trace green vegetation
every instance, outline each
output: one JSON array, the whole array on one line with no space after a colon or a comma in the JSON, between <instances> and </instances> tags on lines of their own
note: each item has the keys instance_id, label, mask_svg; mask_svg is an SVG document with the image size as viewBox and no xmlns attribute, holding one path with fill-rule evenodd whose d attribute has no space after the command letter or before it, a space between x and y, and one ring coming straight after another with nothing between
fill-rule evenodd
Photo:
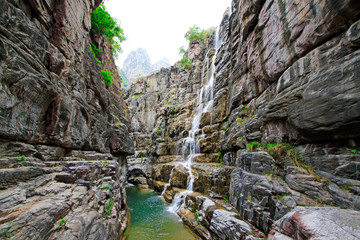
<instances>
[{"instance_id":1,"label":"green vegetation","mask_svg":"<svg viewBox=\"0 0 360 240\"><path fill-rule=\"evenodd\" d=\"M139 93L141 94L138 94L134 95L134 98L137 98L142 96L144 94Z\"/></svg>"},{"instance_id":2,"label":"green vegetation","mask_svg":"<svg viewBox=\"0 0 360 240\"><path fill-rule=\"evenodd\" d=\"M104 190L108 191L106 190L111 190L113 188L109 185L106 186L102 189Z\"/></svg>"},{"instance_id":3,"label":"green vegetation","mask_svg":"<svg viewBox=\"0 0 360 240\"><path fill-rule=\"evenodd\" d=\"M359 151L355 149L347 148L345 149L349 151L356 156L357 154L358 156Z\"/></svg>"},{"instance_id":4,"label":"green vegetation","mask_svg":"<svg viewBox=\"0 0 360 240\"><path fill-rule=\"evenodd\" d=\"M253 141L255 142L252 142L248 144L247 143L246 149L251 152L252 152L257 148L261 147L261 144L259 142Z\"/></svg>"},{"instance_id":5,"label":"green vegetation","mask_svg":"<svg viewBox=\"0 0 360 240\"><path fill-rule=\"evenodd\" d=\"M126 40L123 30L120 26L116 19L113 18L106 9L104 5L105 4L100 4L99 7L94 10L91 15L91 23L92 29L96 29L97 30L109 40L111 44L111 49L115 57L121 52L121 48L120 43Z\"/></svg>"},{"instance_id":6,"label":"green vegetation","mask_svg":"<svg viewBox=\"0 0 360 240\"><path fill-rule=\"evenodd\" d=\"M18 160L18 162L26 162L27 160L23 154Z\"/></svg>"},{"instance_id":7,"label":"green vegetation","mask_svg":"<svg viewBox=\"0 0 360 240\"><path fill-rule=\"evenodd\" d=\"M66 224L66 219L62 218L59 220L58 227L60 229L62 229Z\"/></svg>"},{"instance_id":8,"label":"green vegetation","mask_svg":"<svg viewBox=\"0 0 360 240\"><path fill-rule=\"evenodd\" d=\"M142 78L142 74L139 73L136 79L136 83L137 82Z\"/></svg>"},{"instance_id":9,"label":"green vegetation","mask_svg":"<svg viewBox=\"0 0 360 240\"><path fill-rule=\"evenodd\" d=\"M270 154L273 158L278 159L278 158L286 156L288 150L292 149L292 146L286 143L267 143L263 145L262 149ZM294 154L292 153L290 152L290 154Z\"/></svg>"},{"instance_id":10,"label":"green vegetation","mask_svg":"<svg viewBox=\"0 0 360 240\"><path fill-rule=\"evenodd\" d=\"M172 95L168 100L169 105L170 104L174 101L174 97Z\"/></svg>"},{"instance_id":11,"label":"green vegetation","mask_svg":"<svg viewBox=\"0 0 360 240\"><path fill-rule=\"evenodd\" d=\"M310 174L314 175L317 179L318 180L327 180L327 179L315 173L311 166L308 165L303 162L303 156L291 145L287 143L283 143L280 142L276 143L267 143L262 146L262 150L263 150L269 153L274 159L278 159L286 157L288 157L296 166L305 170ZM253 151L255 147L256 148L261 147L261 144L257 142L253 142L249 144L245 147L250 151Z\"/></svg>"},{"instance_id":12,"label":"green vegetation","mask_svg":"<svg viewBox=\"0 0 360 240\"><path fill-rule=\"evenodd\" d=\"M191 67L193 63L190 61L189 57L187 57L185 56L186 52L185 48L182 46L181 48L180 46L179 53L182 57L182 59L181 59L178 67Z\"/></svg>"},{"instance_id":13,"label":"green vegetation","mask_svg":"<svg viewBox=\"0 0 360 240\"><path fill-rule=\"evenodd\" d=\"M201 220L200 222L199 216L197 212L194 213L195 218L197 221L197 225L201 225Z\"/></svg>"},{"instance_id":14,"label":"green vegetation","mask_svg":"<svg viewBox=\"0 0 360 240\"><path fill-rule=\"evenodd\" d=\"M183 56L186 52L185 48L183 47L185 46L183 46L179 48L179 54Z\"/></svg>"},{"instance_id":15,"label":"green vegetation","mask_svg":"<svg viewBox=\"0 0 360 240\"><path fill-rule=\"evenodd\" d=\"M179 66L182 67L191 67L193 63L192 63L188 57L183 57L180 61L180 62Z\"/></svg>"},{"instance_id":16,"label":"green vegetation","mask_svg":"<svg viewBox=\"0 0 360 240\"><path fill-rule=\"evenodd\" d=\"M120 121L118 121L114 124L118 126L118 125L122 125L124 124Z\"/></svg>"},{"instance_id":17,"label":"green vegetation","mask_svg":"<svg viewBox=\"0 0 360 240\"><path fill-rule=\"evenodd\" d=\"M101 70L102 77L106 87L107 87L112 84L113 84L113 80L114 74L107 69L103 70Z\"/></svg>"},{"instance_id":18,"label":"green vegetation","mask_svg":"<svg viewBox=\"0 0 360 240\"><path fill-rule=\"evenodd\" d=\"M194 25L188 30L190 31L186 32L185 37L190 43L196 40L203 42L205 38L209 35L209 31L203 30L198 27L199 26Z\"/></svg>"},{"instance_id":19,"label":"green vegetation","mask_svg":"<svg viewBox=\"0 0 360 240\"><path fill-rule=\"evenodd\" d=\"M112 209L114 205L114 203L113 199L110 199L110 200L106 206L105 207L105 214L104 218L108 218L110 216Z\"/></svg>"},{"instance_id":20,"label":"green vegetation","mask_svg":"<svg viewBox=\"0 0 360 240\"><path fill-rule=\"evenodd\" d=\"M123 234L123 236L126 236L128 231L128 227L127 230L126 228Z\"/></svg>"},{"instance_id":21,"label":"green vegetation","mask_svg":"<svg viewBox=\"0 0 360 240\"><path fill-rule=\"evenodd\" d=\"M323 200L319 197L317 197L313 199L315 200L315 201L320 204L323 204Z\"/></svg>"},{"instance_id":22,"label":"green vegetation","mask_svg":"<svg viewBox=\"0 0 360 240\"><path fill-rule=\"evenodd\" d=\"M237 118L236 121L240 126L243 122L243 118Z\"/></svg>"},{"instance_id":23,"label":"green vegetation","mask_svg":"<svg viewBox=\"0 0 360 240\"><path fill-rule=\"evenodd\" d=\"M355 186L352 184L345 184L347 185L340 186L340 187L348 192L352 192L352 189L351 188Z\"/></svg>"},{"instance_id":24,"label":"green vegetation","mask_svg":"<svg viewBox=\"0 0 360 240\"><path fill-rule=\"evenodd\" d=\"M97 53L101 53L101 49L100 51L94 44L91 44L90 49L93 56L99 65L100 66L102 66L102 63L96 56Z\"/></svg>"},{"instance_id":25,"label":"green vegetation","mask_svg":"<svg viewBox=\"0 0 360 240\"><path fill-rule=\"evenodd\" d=\"M25 156L23 155L22 154L18 160L17 158L17 162L26 162L27 160ZM19 152L15 152L15 155L19 155L20 153Z\"/></svg>"},{"instance_id":26,"label":"green vegetation","mask_svg":"<svg viewBox=\"0 0 360 240\"><path fill-rule=\"evenodd\" d=\"M248 196L249 203L250 202L252 202L252 195L249 191Z\"/></svg>"},{"instance_id":27,"label":"green vegetation","mask_svg":"<svg viewBox=\"0 0 360 240\"><path fill-rule=\"evenodd\" d=\"M221 151L218 151L217 154L217 161L222 167L224 164L223 159L221 153Z\"/></svg>"},{"instance_id":28,"label":"green vegetation","mask_svg":"<svg viewBox=\"0 0 360 240\"><path fill-rule=\"evenodd\" d=\"M3 230L3 231L1 235L1 239L7 239L12 237L16 235L15 234L11 232L9 232L9 231L11 227L9 227L4 229Z\"/></svg>"},{"instance_id":29,"label":"green vegetation","mask_svg":"<svg viewBox=\"0 0 360 240\"><path fill-rule=\"evenodd\" d=\"M228 203L229 201L229 194L227 191L223 196L223 200Z\"/></svg>"},{"instance_id":30,"label":"green vegetation","mask_svg":"<svg viewBox=\"0 0 360 240\"><path fill-rule=\"evenodd\" d=\"M242 110L242 112L246 114L247 110L247 104L245 104L241 106Z\"/></svg>"}]
</instances>

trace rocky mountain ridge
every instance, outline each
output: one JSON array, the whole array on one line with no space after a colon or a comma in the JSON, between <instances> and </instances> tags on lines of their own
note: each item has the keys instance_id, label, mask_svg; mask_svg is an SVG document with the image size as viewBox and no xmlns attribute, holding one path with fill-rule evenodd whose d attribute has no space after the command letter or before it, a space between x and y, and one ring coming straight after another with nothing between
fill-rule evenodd
<instances>
[{"instance_id":1,"label":"rocky mountain ridge","mask_svg":"<svg viewBox=\"0 0 360 240\"><path fill-rule=\"evenodd\" d=\"M121 95L121 85L108 40L97 32L91 29L90 13L102 2L97 0L77 0L61 1L49 0L14 1L0 0L0 114L0 235L2 239L119 239L124 233L128 225L129 213L126 203L125 183L126 167L126 156L133 153L133 143L128 135L129 122L126 110L127 106ZM114 73L114 84L106 88L101 75L101 69L90 50L91 43L102 51L95 56L101 61L103 67Z\"/></svg>"},{"instance_id":2,"label":"rocky mountain ridge","mask_svg":"<svg viewBox=\"0 0 360 240\"><path fill-rule=\"evenodd\" d=\"M161 59L161 60L154 64L152 64L147 52L145 49L139 48L138 50L130 52L128 56L126 58L123 64L122 70L126 76L130 81L136 81L136 79L140 76L145 76L149 74L154 71L158 70L164 67L169 67L170 65L169 61L165 58Z\"/></svg>"},{"instance_id":3,"label":"rocky mountain ridge","mask_svg":"<svg viewBox=\"0 0 360 240\"><path fill-rule=\"evenodd\" d=\"M340 238L343 233L350 239L360 239L357 225L350 225L348 216L358 219L360 207L359 148L359 79L357 74L359 62L360 3L353 1L298 2L294 1L283 2L279 0L251 1L234 0L230 9L225 14L218 31L218 38L215 30L206 40L192 42L185 56L193 62L192 67L180 67L176 65L153 73L132 86L128 93L132 137L135 143L135 156L128 157L129 169L129 181L144 187L149 186L161 193L168 202L179 202L177 213L204 239L259 239L267 235L269 239L307 239L312 237L322 239ZM338 226L349 226L349 232L333 226L334 216ZM321 227L305 216L313 216L322 222ZM212 74L214 79L211 92L206 89ZM188 143L193 144L196 154L189 154ZM186 192L192 180L194 193ZM206 102L208 92L214 95L210 102ZM214 47L216 42L220 42L220 49ZM193 124L198 116L198 128Z\"/></svg>"}]
</instances>

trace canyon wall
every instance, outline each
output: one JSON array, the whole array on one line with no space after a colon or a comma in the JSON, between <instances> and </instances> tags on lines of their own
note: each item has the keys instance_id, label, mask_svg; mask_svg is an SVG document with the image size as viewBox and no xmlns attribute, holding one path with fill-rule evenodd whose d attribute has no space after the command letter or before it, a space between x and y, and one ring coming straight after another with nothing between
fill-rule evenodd
<instances>
[{"instance_id":1,"label":"canyon wall","mask_svg":"<svg viewBox=\"0 0 360 240\"><path fill-rule=\"evenodd\" d=\"M90 13L100 4L100 0L33 0L29 1L17 0L0 0L0 150L0 233L2 237L17 239L119 239L126 229L129 215L126 203L125 185L126 177L126 156L134 153L133 142L129 137L128 128L129 124L125 101L121 98L121 85L108 40L91 29ZM101 76L100 67L90 51L90 43L96 45L102 52L96 56L102 61L103 67L115 73L113 85L106 88Z\"/></svg>"},{"instance_id":2,"label":"canyon wall","mask_svg":"<svg viewBox=\"0 0 360 240\"><path fill-rule=\"evenodd\" d=\"M213 29L207 39L190 43L186 56L193 62L192 67L182 67L178 64L140 79L127 93L130 112L132 137L135 142L135 155L129 158L129 181L142 186L149 186L160 192L165 188L164 198L171 202L176 194L187 188L190 171L194 176L193 193L186 196L185 206L178 213L205 239L240 239L235 233L241 233L241 237L254 234L250 224L273 239L302 238L314 236L329 236L331 227L322 232L317 228L304 229L307 223L295 226L303 221L288 216L304 216L314 214L327 219L333 212L338 221L347 221L345 215L359 217L360 203L360 157L358 153L360 142L360 83L359 79L360 51L360 3L354 0L340 1L297 1L263 0L254 1L234 0L230 9L225 12L218 31ZM198 106L205 101L204 88L210 80L211 74L214 78L213 91L214 96L210 108L200 114L199 127L195 132L197 154L193 155L191 171L183 163L187 154L185 146L194 121L199 112ZM358 230L352 236L350 230L346 233L350 240L360 237ZM211 65L214 61L216 71L212 75ZM215 42L220 42L220 49L215 49ZM221 223L221 219L230 220L225 224Z\"/></svg>"}]
</instances>

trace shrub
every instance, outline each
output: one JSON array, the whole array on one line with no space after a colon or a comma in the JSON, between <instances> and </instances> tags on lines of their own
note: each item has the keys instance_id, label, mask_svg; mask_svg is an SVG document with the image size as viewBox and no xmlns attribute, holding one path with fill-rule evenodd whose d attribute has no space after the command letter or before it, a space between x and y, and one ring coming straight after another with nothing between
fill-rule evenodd
<instances>
[{"instance_id":1,"label":"shrub","mask_svg":"<svg viewBox=\"0 0 360 240\"><path fill-rule=\"evenodd\" d=\"M270 154L273 158L278 159L286 156L288 151L292 148L289 144L283 143L266 143L262 148L262 149Z\"/></svg>"},{"instance_id":2,"label":"shrub","mask_svg":"<svg viewBox=\"0 0 360 240\"><path fill-rule=\"evenodd\" d=\"M192 63L188 57L185 57L181 59L180 62L180 67L191 67L193 63Z\"/></svg>"},{"instance_id":3,"label":"shrub","mask_svg":"<svg viewBox=\"0 0 360 240\"><path fill-rule=\"evenodd\" d=\"M105 4L100 4L99 7L94 10L91 15L91 21L92 29L96 29L97 30L108 39L110 40L112 48L112 51L116 58L119 52L121 52L121 48L120 43L126 40L123 30L120 26L116 19L113 18L107 11L104 5Z\"/></svg>"},{"instance_id":4,"label":"shrub","mask_svg":"<svg viewBox=\"0 0 360 240\"><path fill-rule=\"evenodd\" d=\"M106 206L105 207L105 214L104 218L108 218L110 216L112 209L114 205L114 203L113 199L110 199L110 200Z\"/></svg>"},{"instance_id":5,"label":"shrub","mask_svg":"<svg viewBox=\"0 0 360 240\"><path fill-rule=\"evenodd\" d=\"M244 119L242 118L237 118L236 120L237 124L241 125L242 124Z\"/></svg>"},{"instance_id":6,"label":"shrub","mask_svg":"<svg viewBox=\"0 0 360 240\"><path fill-rule=\"evenodd\" d=\"M259 142L253 141L255 142L252 142L248 144L247 144L246 148L247 150L252 152L253 151L257 148L261 147L261 144Z\"/></svg>"},{"instance_id":7,"label":"shrub","mask_svg":"<svg viewBox=\"0 0 360 240\"><path fill-rule=\"evenodd\" d=\"M107 69L103 70L101 70L102 77L104 82L106 86L107 87L112 84L113 84L113 80L114 74Z\"/></svg>"},{"instance_id":8,"label":"shrub","mask_svg":"<svg viewBox=\"0 0 360 240\"><path fill-rule=\"evenodd\" d=\"M194 215L197 222L197 225L201 225L201 222L199 216L197 212L195 212Z\"/></svg>"},{"instance_id":9,"label":"shrub","mask_svg":"<svg viewBox=\"0 0 360 240\"><path fill-rule=\"evenodd\" d=\"M169 105L170 104L174 101L174 97L172 95L168 100Z\"/></svg>"},{"instance_id":10,"label":"shrub","mask_svg":"<svg viewBox=\"0 0 360 240\"><path fill-rule=\"evenodd\" d=\"M9 232L9 231L11 227L9 227L4 229L3 228L2 236L1 234L1 239L7 239L12 237L16 235L15 234L11 232Z\"/></svg>"},{"instance_id":11,"label":"shrub","mask_svg":"<svg viewBox=\"0 0 360 240\"><path fill-rule=\"evenodd\" d=\"M92 53L93 56L99 65L100 66L102 66L102 63L96 56L97 53L101 53L101 49L100 51L94 44L91 44L90 49Z\"/></svg>"},{"instance_id":12,"label":"shrub","mask_svg":"<svg viewBox=\"0 0 360 240\"><path fill-rule=\"evenodd\" d=\"M229 201L229 194L227 191L223 196L223 200L228 203Z\"/></svg>"},{"instance_id":13,"label":"shrub","mask_svg":"<svg viewBox=\"0 0 360 240\"><path fill-rule=\"evenodd\" d=\"M185 48L183 47L185 46L183 46L179 48L179 54L183 56L186 52Z\"/></svg>"},{"instance_id":14,"label":"shrub","mask_svg":"<svg viewBox=\"0 0 360 240\"><path fill-rule=\"evenodd\" d=\"M66 224L66 219L62 218L59 220L58 227L60 229L62 229Z\"/></svg>"},{"instance_id":15,"label":"shrub","mask_svg":"<svg viewBox=\"0 0 360 240\"><path fill-rule=\"evenodd\" d=\"M206 37L208 36L209 32L205 30L200 29L198 26L194 25L188 30L190 31L186 32L185 37L190 43L194 41L194 40L198 40L202 42L203 42Z\"/></svg>"},{"instance_id":16,"label":"shrub","mask_svg":"<svg viewBox=\"0 0 360 240\"><path fill-rule=\"evenodd\" d=\"M347 148L345 149L349 151L352 153L352 154L356 156L357 155L359 151L355 149Z\"/></svg>"}]
</instances>

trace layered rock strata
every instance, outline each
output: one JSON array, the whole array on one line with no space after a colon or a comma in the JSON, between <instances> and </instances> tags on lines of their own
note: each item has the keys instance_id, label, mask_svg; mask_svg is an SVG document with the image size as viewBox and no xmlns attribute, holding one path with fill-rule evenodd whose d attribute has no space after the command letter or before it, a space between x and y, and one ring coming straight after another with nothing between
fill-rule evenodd
<instances>
[{"instance_id":1,"label":"layered rock strata","mask_svg":"<svg viewBox=\"0 0 360 240\"><path fill-rule=\"evenodd\" d=\"M125 111L126 105L121 96L120 83L107 39L92 30L90 34L90 13L99 5L100 1L89 0L75 1L44 1L0 0L0 134L0 234L3 238L22 239L119 239L127 227L128 212L124 187L126 171L126 156L134 151L132 142L128 135L128 117ZM103 51L98 57L102 62L104 67L115 73L115 80L113 85L106 88L101 76L100 67L90 51L91 42Z\"/></svg>"},{"instance_id":2,"label":"layered rock strata","mask_svg":"<svg viewBox=\"0 0 360 240\"><path fill-rule=\"evenodd\" d=\"M196 134L196 145L201 151L193 157L192 172L195 178L193 190L213 200L228 200L235 209L237 216L266 234L272 230L274 221L278 220L298 206L315 207L325 207L329 213L338 211L337 207L360 210L359 139L360 82L358 75L360 37L360 3L356 1L285 1L276 0L250 1L234 0L230 9L224 15L219 31L221 46L215 55L215 29L205 41L195 41L191 43L186 55L194 64L190 67L173 66L145 77L129 90L128 97L132 126L132 136L135 142L136 154L129 159L129 175L133 182L143 186L147 184L160 192L166 187L165 198L171 201L176 194L187 188L189 172L184 165L184 141L188 137L192 122L198 111L197 107L204 98L200 89L208 83L211 62L215 61L214 101L211 108L200 116L200 126ZM200 225L207 229L198 232L205 238L232 239L226 229L218 230L209 224L217 214L202 215L201 204L194 206L186 203L180 213L186 209L201 217L199 224L192 224L195 229ZM278 230L285 237L293 237L297 234ZM240 239L252 234L247 232L236 237Z\"/></svg>"}]
</instances>

